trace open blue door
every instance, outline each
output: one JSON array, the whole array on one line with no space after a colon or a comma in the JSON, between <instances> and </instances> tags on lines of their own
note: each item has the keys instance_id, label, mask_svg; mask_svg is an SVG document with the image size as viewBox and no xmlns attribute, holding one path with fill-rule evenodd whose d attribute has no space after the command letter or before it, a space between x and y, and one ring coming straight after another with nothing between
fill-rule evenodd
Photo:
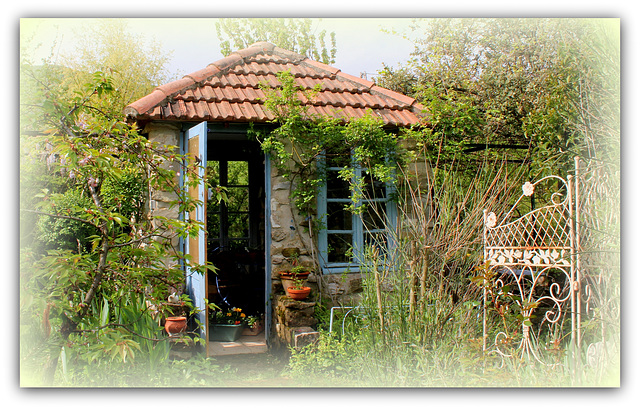
<instances>
[{"instance_id":1,"label":"open blue door","mask_svg":"<svg viewBox=\"0 0 640 409\"><path fill-rule=\"evenodd\" d=\"M197 176L200 183L194 187L189 187L189 196L193 199L198 200L198 206L186 216L191 220L206 224L205 168L207 161L206 155L207 149L207 123L203 122L186 131L184 149L190 165L196 163L200 165ZM207 275L192 271L191 267L186 265L186 282L187 292L195 306L199 311L197 318L203 326L200 335L208 341L208 329L207 308L205 301L207 294ZM185 252L190 255L193 263L202 264L206 263L206 228L199 231L198 236L189 238L185 245ZM190 173L185 171L185 178L189 178Z\"/></svg>"}]
</instances>

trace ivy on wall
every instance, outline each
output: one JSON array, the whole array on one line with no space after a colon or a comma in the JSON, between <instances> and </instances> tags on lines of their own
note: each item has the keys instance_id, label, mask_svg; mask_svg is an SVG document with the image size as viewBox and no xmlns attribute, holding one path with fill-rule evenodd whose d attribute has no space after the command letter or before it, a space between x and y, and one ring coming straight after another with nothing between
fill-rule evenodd
<instances>
[{"instance_id":1,"label":"ivy on wall","mask_svg":"<svg viewBox=\"0 0 640 409\"><path fill-rule=\"evenodd\" d=\"M339 119L311 114L298 96L300 94L309 101L313 101L320 90L319 85L309 91L297 86L294 77L288 70L277 74L281 87L273 88L265 84L260 86L266 95L265 108L275 115L273 122L278 127L270 132L251 130L250 134L257 138L264 152L270 155L273 164L292 185L291 197L293 202L302 215L306 217L314 214L318 188L325 182L324 161L317 159L331 157L334 162L341 156L350 159L337 161L345 164L340 176L346 181L353 183L351 165L355 163L379 181L390 181L405 158L398 142L404 138L404 133L398 134L385 130L383 121L371 113L361 118L351 119L345 123ZM363 190L353 186L352 191L358 192Z\"/></svg>"}]
</instances>

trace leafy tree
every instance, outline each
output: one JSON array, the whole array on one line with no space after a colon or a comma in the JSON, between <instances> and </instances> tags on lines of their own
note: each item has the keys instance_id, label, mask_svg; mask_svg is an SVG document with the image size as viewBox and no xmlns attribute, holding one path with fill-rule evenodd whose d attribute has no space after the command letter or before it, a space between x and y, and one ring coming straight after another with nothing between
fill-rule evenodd
<instances>
[{"instance_id":1,"label":"leafy tree","mask_svg":"<svg viewBox=\"0 0 640 409\"><path fill-rule=\"evenodd\" d=\"M100 359L131 360L139 350L152 357L164 350L160 327L152 318L151 309L161 309L171 287L180 289L184 281L183 263L190 263L196 272L204 272L209 266L194 265L177 247L179 240L195 234L204 226L198 223L150 216L144 212L151 189L174 191L176 200L172 204L181 212L189 212L197 203L180 188L175 168L182 168L191 183L197 183L197 165L177 153L175 148L151 143L132 125L125 122L120 105L125 102L120 94L135 95L114 85L123 77L115 75L113 70L98 71L89 76L46 61L36 66L24 54L21 66L21 170L20 174L21 194L21 236L20 294L21 304L21 363L44 371L44 383L53 384L59 359L64 363L71 356L90 364ZM81 77L86 79L85 85L78 82Z\"/></svg>"},{"instance_id":2,"label":"leafy tree","mask_svg":"<svg viewBox=\"0 0 640 409\"><path fill-rule=\"evenodd\" d=\"M155 39L146 39L140 35L132 34L125 19L95 19L85 25L75 34L77 38L75 49L61 56L58 63L70 70L61 84L71 92L81 89L90 79L91 74L97 71L109 72L116 92L104 96L95 108L108 109L112 115L118 114L130 103L148 94L157 86L172 80L172 75L165 69L171 54L162 49L161 44Z\"/></svg>"},{"instance_id":3,"label":"leafy tree","mask_svg":"<svg viewBox=\"0 0 640 409\"><path fill-rule=\"evenodd\" d=\"M59 118L46 109L42 102L58 104L62 101L68 101L85 92L87 84L95 81L91 74L98 71L108 73L114 92L103 93L100 98L92 100L91 111L102 111L104 116L118 117L127 104L147 94L158 84L168 80L165 67L169 57L154 40L146 42L144 38L131 34L128 29L126 20L112 19L96 19L87 23L75 35L79 38L73 52L57 56L55 43L50 55L37 64L31 61L30 56L35 49L26 29L21 40L21 52L24 68L21 72L21 131L23 135L43 134L59 126ZM24 173L21 185L21 199L24 203L32 198L36 190L46 188L53 192L60 193L66 192L68 200L87 200L66 190L75 191L68 179L50 171L47 165L54 157L25 140L21 147L25 152L22 168L29 167L30 171ZM137 218L142 216L140 207L142 191L141 182L130 172L127 180L117 185L107 183L105 187L106 199L119 201L127 218L133 217L134 207L138 205ZM81 238L85 235L77 235L68 227L77 223L69 220L58 220L54 222L60 229L51 229L51 220L45 217L45 221L29 216L29 220L23 219L21 238L39 240L51 244L59 240L54 237L65 230L67 237ZM84 113L78 117L77 124L90 132L89 128L102 125L94 123L91 115ZM72 243L65 243L66 247L76 245Z\"/></svg>"},{"instance_id":4,"label":"leafy tree","mask_svg":"<svg viewBox=\"0 0 640 409\"><path fill-rule=\"evenodd\" d=\"M245 48L256 42L263 41L268 41L281 48L296 52L316 61L331 64L335 63L336 47L335 32L329 33L329 45L326 39L327 34L325 29L316 35L312 19L307 18L301 19L279 18L251 18L247 19L229 18L216 21L216 32L220 41L221 51L225 56L235 50Z\"/></svg>"},{"instance_id":5,"label":"leafy tree","mask_svg":"<svg viewBox=\"0 0 640 409\"><path fill-rule=\"evenodd\" d=\"M170 287L179 288L184 279L180 261L188 259L175 246L179 237L184 238L202 228L201 224L163 218L136 218L143 203L134 201L122 202L128 196L108 195L116 186L126 189L133 177L141 181L146 193L151 189L173 190L177 196L174 205L187 212L196 204L178 187L176 173L167 167L168 163L184 161L173 149L151 143L121 119L102 116L101 111L92 110L91 102L112 90L110 79L102 73L95 73L95 83L85 94L70 101L44 101L51 117L59 118L59 125L46 135L30 137L32 143L38 141L57 157L49 166L57 173L67 175L69 190L62 193L53 192L46 188L42 189L33 207L22 208L23 213L42 216L50 228L60 228L59 221L70 221L83 227L74 229L78 241L87 244L79 247L60 245L43 255L36 249L23 248L21 274L22 318L36 327L42 326L43 339L40 345L48 350L47 367L47 382L51 383L62 346L77 347L88 342L87 336L100 333L101 337L93 339L92 347L102 350L109 356L131 357L134 348L138 348L137 332L125 325L105 306L117 302L129 294L147 294L149 301L165 300ZM90 114L92 124L88 129L78 124L78 119ZM186 170L195 184L196 165L190 165ZM63 240L65 232L58 231L56 237ZM136 310L139 315L149 314L144 310ZM195 266L200 272L204 271L205 266ZM70 196L82 199L69 201Z\"/></svg>"},{"instance_id":6,"label":"leafy tree","mask_svg":"<svg viewBox=\"0 0 640 409\"><path fill-rule=\"evenodd\" d=\"M432 131L429 137L433 153L459 153L498 145L525 148L509 152L509 159L531 159L535 161L535 168L557 171L566 170L573 156L582 153L577 129L574 125L578 114L574 102L581 92L581 83L586 80L583 60L587 58L589 46L601 33L598 23L590 20L540 19L431 19L416 21L411 33L406 36L413 41L416 47L413 57L405 66L395 70L389 67L382 70L378 78L379 85L406 93L419 99L426 107L431 117Z\"/></svg>"}]
</instances>

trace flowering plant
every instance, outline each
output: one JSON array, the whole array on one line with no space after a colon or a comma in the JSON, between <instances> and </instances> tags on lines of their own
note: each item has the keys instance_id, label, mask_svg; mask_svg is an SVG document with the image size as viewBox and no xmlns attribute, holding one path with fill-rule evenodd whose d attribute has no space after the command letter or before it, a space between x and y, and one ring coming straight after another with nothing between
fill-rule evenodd
<instances>
[{"instance_id":1,"label":"flowering plant","mask_svg":"<svg viewBox=\"0 0 640 409\"><path fill-rule=\"evenodd\" d=\"M291 270L292 275L295 277L299 275L308 271L308 268L305 267L300 265L295 265L297 266L293 266Z\"/></svg>"},{"instance_id":2,"label":"flowering plant","mask_svg":"<svg viewBox=\"0 0 640 409\"><path fill-rule=\"evenodd\" d=\"M215 317L215 323L222 324L227 324L236 325L243 324L248 322L248 318L245 313L242 312L242 309L235 307L225 311L221 310L217 311Z\"/></svg>"},{"instance_id":3,"label":"flowering plant","mask_svg":"<svg viewBox=\"0 0 640 409\"><path fill-rule=\"evenodd\" d=\"M523 186L522 185L523 195L530 197L534 192L534 186L533 184L529 182L525 182Z\"/></svg>"},{"instance_id":4,"label":"flowering plant","mask_svg":"<svg viewBox=\"0 0 640 409\"><path fill-rule=\"evenodd\" d=\"M254 316L248 316L247 319L246 323L249 328L257 327L257 326L261 325L262 319L258 317Z\"/></svg>"},{"instance_id":5,"label":"flowering plant","mask_svg":"<svg viewBox=\"0 0 640 409\"><path fill-rule=\"evenodd\" d=\"M491 212L487 215L485 223L488 228L492 228L496 226L497 220L497 216L492 212Z\"/></svg>"}]
</instances>

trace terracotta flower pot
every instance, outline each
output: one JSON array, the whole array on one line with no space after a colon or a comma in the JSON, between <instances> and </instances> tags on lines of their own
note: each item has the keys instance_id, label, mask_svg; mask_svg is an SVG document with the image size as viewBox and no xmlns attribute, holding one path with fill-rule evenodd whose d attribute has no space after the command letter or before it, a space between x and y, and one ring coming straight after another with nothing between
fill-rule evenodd
<instances>
[{"instance_id":1,"label":"terracotta flower pot","mask_svg":"<svg viewBox=\"0 0 640 409\"><path fill-rule=\"evenodd\" d=\"M187 326L186 317L167 317L165 321L165 329L169 336L175 336L185 331Z\"/></svg>"},{"instance_id":2,"label":"terracotta flower pot","mask_svg":"<svg viewBox=\"0 0 640 409\"><path fill-rule=\"evenodd\" d=\"M304 272L295 274L290 271L284 271L280 272L280 276L283 288L285 291L290 287L295 285L294 279L299 279L305 282L310 274L310 272Z\"/></svg>"},{"instance_id":3,"label":"terracotta flower pot","mask_svg":"<svg viewBox=\"0 0 640 409\"><path fill-rule=\"evenodd\" d=\"M308 271L295 274L290 271L281 271L280 274L281 278L290 279L296 278L296 277L303 280L307 279L310 274L310 272Z\"/></svg>"},{"instance_id":4,"label":"terracotta flower pot","mask_svg":"<svg viewBox=\"0 0 640 409\"><path fill-rule=\"evenodd\" d=\"M303 300L307 298L310 293L311 289L310 287L302 287L302 289L297 289L293 287L289 287L288 286L287 291L290 297L295 300Z\"/></svg>"}]
</instances>

